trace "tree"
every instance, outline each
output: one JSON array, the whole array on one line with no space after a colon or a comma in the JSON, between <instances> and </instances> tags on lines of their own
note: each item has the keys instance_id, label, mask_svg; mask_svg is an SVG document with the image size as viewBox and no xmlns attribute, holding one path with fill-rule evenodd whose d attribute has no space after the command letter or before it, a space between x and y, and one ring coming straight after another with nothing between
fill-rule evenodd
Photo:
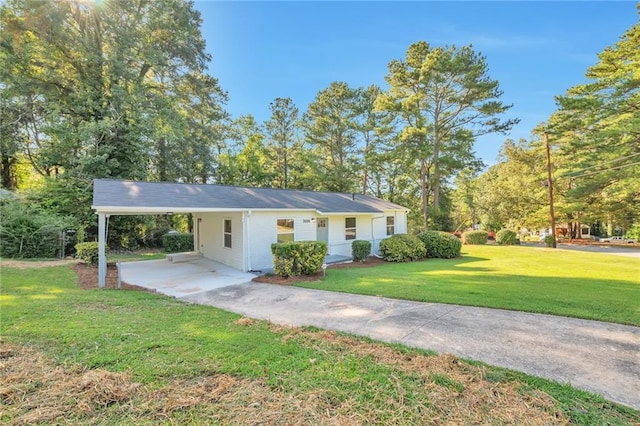
<instances>
[{"instance_id":1,"label":"tree","mask_svg":"<svg viewBox=\"0 0 640 426\"><path fill-rule=\"evenodd\" d=\"M388 150L389 138L392 132L391 124L392 118L388 113L375 110L375 102L382 91L376 84L363 88L357 89L356 114L356 130L360 140L362 172L362 187L361 191L364 195L372 191L382 196L380 189L381 180L383 176L382 172L385 167L384 162L386 158L385 154ZM378 188L376 192L373 188L374 185Z\"/></svg>"},{"instance_id":2,"label":"tree","mask_svg":"<svg viewBox=\"0 0 640 426\"><path fill-rule=\"evenodd\" d=\"M509 139L502 146L499 157L499 162L480 175L475 184L476 191L474 202L478 217L484 228L495 230L502 227L516 228L523 226L534 228L548 225L548 200L544 183L546 179L546 159L538 141L529 141L522 139L517 142Z\"/></svg>"},{"instance_id":3,"label":"tree","mask_svg":"<svg viewBox=\"0 0 640 426\"><path fill-rule=\"evenodd\" d=\"M629 227L640 220L640 179L640 95L640 23L630 28L613 47L609 47L599 54L599 62L587 70L586 76L590 82L570 88L565 95L557 97L560 109L550 118L548 126L552 137L560 141L560 153L569 165L564 177L572 179L573 185L568 194L572 199L584 201L595 215L610 223L614 222L624 227Z\"/></svg>"},{"instance_id":4,"label":"tree","mask_svg":"<svg viewBox=\"0 0 640 426\"><path fill-rule=\"evenodd\" d=\"M476 160L472 150L474 140L478 136L494 132L505 133L518 121L512 119L502 122L499 117L509 109L511 105L504 105L498 100L502 93L498 87L498 82L489 78L487 65L484 57L474 52L471 46L461 47L431 47L427 42L417 42L408 48L405 60L392 60L388 66L389 73L385 78L391 88L377 99L377 109L392 112L397 118L397 129L398 149L412 154L418 169L422 207L423 225L427 227L429 218L429 196L433 196L433 212L437 215L440 204L440 189L442 181Z\"/></svg>"},{"instance_id":5,"label":"tree","mask_svg":"<svg viewBox=\"0 0 640 426\"><path fill-rule=\"evenodd\" d=\"M304 131L305 141L315 149L317 175L320 179L318 189L341 192L355 192L359 184L354 178L360 170L360 164L358 158L357 131L356 117L358 116L358 92L342 82L333 82L328 88L319 92L304 115L302 124Z\"/></svg>"},{"instance_id":6,"label":"tree","mask_svg":"<svg viewBox=\"0 0 640 426\"><path fill-rule=\"evenodd\" d=\"M276 175L276 187L285 189L289 187L289 176L292 158L295 150L301 149L296 136L299 110L290 98L277 98L270 104L271 116L264 124L268 141L268 147L274 151Z\"/></svg>"},{"instance_id":7,"label":"tree","mask_svg":"<svg viewBox=\"0 0 640 426\"><path fill-rule=\"evenodd\" d=\"M48 203L46 195L33 197L49 208L62 208L58 201L77 200L65 208L72 208L83 224L90 226L85 212L90 209L91 180L98 177L195 181L206 182L212 178L217 145L223 140L220 130L226 117L222 105L226 99L216 79L204 74L210 59L200 32L201 20L191 1L163 0L149 2L145 0L88 2L84 1L44 2L37 0L8 0L0 6L0 82L3 106L16 113L17 130L9 135L38 173L50 180L44 186L54 188L55 200ZM13 120L3 114L3 123ZM3 146L3 154L11 151Z\"/></svg>"}]
</instances>

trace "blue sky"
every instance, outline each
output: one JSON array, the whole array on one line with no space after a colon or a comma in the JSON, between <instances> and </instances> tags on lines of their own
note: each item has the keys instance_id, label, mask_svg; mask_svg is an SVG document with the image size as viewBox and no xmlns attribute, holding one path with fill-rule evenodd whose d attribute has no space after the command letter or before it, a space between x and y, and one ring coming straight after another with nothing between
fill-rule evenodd
<instances>
[{"instance_id":1,"label":"blue sky","mask_svg":"<svg viewBox=\"0 0 640 426\"><path fill-rule=\"evenodd\" d=\"M617 41L623 33L639 20L635 2L362 2L219 2L195 0L195 6L202 14L202 32L213 58L209 71L229 94L227 109L234 117L252 113L260 123L269 117L268 105L275 97L291 97L302 113L320 91L334 81L343 81L354 87L378 84L384 89L388 63L394 59L402 59L410 44L422 40L434 45L472 45L487 58L490 76L499 81L505 103L514 104L508 115L522 120L508 135L492 135L481 138L475 145L476 154L488 164L495 163L498 150L506 138L528 138L532 129L555 110L554 96L562 94L570 87L585 82L585 70L597 61L597 54Z\"/></svg>"}]
</instances>

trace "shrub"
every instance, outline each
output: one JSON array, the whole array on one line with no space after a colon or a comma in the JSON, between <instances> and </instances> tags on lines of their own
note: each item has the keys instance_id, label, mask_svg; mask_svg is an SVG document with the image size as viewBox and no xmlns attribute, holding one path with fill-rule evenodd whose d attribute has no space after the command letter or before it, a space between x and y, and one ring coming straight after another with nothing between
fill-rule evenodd
<instances>
[{"instance_id":1,"label":"shrub","mask_svg":"<svg viewBox=\"0 0 640 426\"><path fill-rule=\"evenodd\" d=\"M353 261L363 262L367 259L371 252L372 245L371 242L363 240L354 240L352 243L352 253Z\"/></svg>"},{"instance_id":2,"label":"shrub","mask_svg":"<svg viewBox=\"0 0 640 426\"><path fill-rule=\"evenodd\" d=\"M464 244L475 245L479 245L486 244L488 239L488 233L485 231L467 231L462 234L462 239Z\"/></svg>"},{"instance_id":3,"label":"shrub","mask_svg":"<svg viewBox=\"0 0 640 426\"><path fill-rule=\"evenodd\" d=\"M505 229L501 229L503 230L498 231L496 235L496 242L501 245L512 245L517 244L518 236L516 232L511 230Z\"/></svg>"},{"instance_id":4,"label":"shrub","mask_svg":"<svg viewBox=\"0 0 640 426\"><path fill-rule=\"evenodd\" d=\"M168 253L171 253L193 251L194 247L193 234L191 233L167 233L161 237L163 249Z\"/></svg>"},{"instance_id":5,"label":"shrub","mask_svg":"<svg viewBox=\"0 0 640 426\"><path fill-rule=\"evenodd\" d=\"M314 274L320 271L324 262L328 247L326 242L322 241L299 241L297 242L273 243L271 249L274 259L274 271L277 275L285 277L303 275L309 275Z\"/></svg>"},{"instance_id":6,"label":"shrub","mask_svg":"<svg viewBox=\"0 0 640 426\"><path fill-rule=\"evenodd\" d=\"M442 231L425 231L418 234L417 236L423 243L426 249L426 257L431 258L452 258L457 257L460 255L462 243L456 236Z\"/></svg>"},{"instance_id":7,"label":"shrub","mask_svg":"<svg viewBox=\"0 0 640 426\"><path fill-rule=\"evenodd\" d=\"M83 242L75 245L76 253L76 257L81 260L88 264L94 265L98 265L99 251L99 242ZM108 247L105 247L105 252L108 252Z\"/></svg>"},{"instance_id":8,"label":"shrub","mask_svg":"<svg viewBox=\"0 0 640 426\"><path fill-rule=\"evenodd\" d=\"M554 241L554 236L552 235L548 235L544 237L544 242L546 246L547 247L553 247Z\"/></svg>"},{"instance_id":9,"label":"shrub","mask_svg":"<svg viewBox=\"0 0 640 426\"><path fill-rule=\"evenodd\" d=\"M11 258L54 258L60 252L63 241L63 233L67 230L76 228L74 220L68 217L61 216L47 212L33 205L28 204L18 199L0 199L0 242L0 257Z\"/></svg>"},{"instance_id":10,"label":"shrub","mask_svg":"<svg viewBox=\"0 0 640 426\"><path fill-rule=\"evenodd\" d=\"M418 237L406 234L396 234L381 241L380 246L380 251L384 259L384 260L392 262L403 262L414 261L426 257L426 249L423 243Z\"/></svg>"}]
</instances>

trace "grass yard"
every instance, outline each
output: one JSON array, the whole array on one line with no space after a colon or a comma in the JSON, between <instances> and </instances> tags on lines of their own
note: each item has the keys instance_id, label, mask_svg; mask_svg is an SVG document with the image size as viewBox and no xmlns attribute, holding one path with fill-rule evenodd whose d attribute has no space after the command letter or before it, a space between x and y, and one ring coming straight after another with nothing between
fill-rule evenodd
<instances>
[{"instance_id":1,"label":"grass yard","mask_svg":"<svg viewBox=\"0 0 640 426\"><path fill-rule=\"evenodd\" d=\"M328 269L326 278L321 281L296 283L301 287L314 288L342 292L382 296L409 300L479 306L543 313L640 326L640 258L623 257L604 254L521 246L487 246L463 246L463 257L449 260L435 259L412 263L386 264L369 268Z\"/></svg>"},{"instance_id":2,"label":"grass yard","mask_svg":"<svg viewBox=\"0 0 640 426\"><path fill-rule=\"evenodd\" d=\"M449 355L439 355L313 329L292 329L247 319L215 308L188 304L161 295L131 290L80 290L70 266L23 269L3 267L1 280L0 397L0 422L7 424L434 424L638 424L640 412L608 402L599 397L557 383L498 368L463 361Z\"/></svg>"}]
</instances>

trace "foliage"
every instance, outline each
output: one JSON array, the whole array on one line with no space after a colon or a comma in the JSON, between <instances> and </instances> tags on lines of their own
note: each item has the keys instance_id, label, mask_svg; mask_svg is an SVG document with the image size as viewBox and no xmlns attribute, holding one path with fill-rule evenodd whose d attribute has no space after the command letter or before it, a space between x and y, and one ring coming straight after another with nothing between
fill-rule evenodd
<instances>
[{"instance_id":1,"label":"foliage","mask_svg":"<svg viewBox=\"0 0 640 426\"><path fill-rule=\"evenodd\" d=\"M567 165L562 177L567 182L569 199L580 203L581 210L587 215L610 223L608 234L612 231L614 224L626 228L640 221L640 182L637 178L640 174L640 74L640 23L636 23L624 34L614 46L608 47L599 54L599 61L586 71L587 83L570 88L564 96L557 97L560 109L549 118L548 125L551 140L558 145L558 153Z\"/></svg>"},{"instance_id":2,"label":"foliage","mask_svg":"<svg viewBox=\"0 0 640 426\"><path fill-rule=\"evenodd\" d=\"M0 243L0 257L13 258L54 258L61 251L63 242L63 235L66 230L76 229L76 223L72 218L47 212L38 207L19 199L7 198L0 198Z\"/></svg>"},{"instance_id":3,"label":"foliage","mask_svg":"<svg viewBox=\"0 0 640 426\"><path fill-rule=\"evenodd\" d=\"M487 243L488 239L488 234L486 231L478 230L473 230L471 231L467 231L462 234L462 243L469 245L482 245Z\"/></svg>"},{"instance_id":4,"label":"foliage","mask_svg":"<svg viewBox=\"0 0 640 426\"><path fill-rule=\"evenodd\" d=\"M499 162L491 167L477 179L474 198L478 219L485 229L499 229L506 226L511 228L526 227L533 229L547 224L548 218L548 189L544 184L546 180L546 159L543 151L538 141L529 141L522 139L515 141L508 139L504 143L500 151ZM526 191L520 190L527 187Z\"/></svg>"},{"instance_id":5,"label":"foliage","mask_svg":"<svg viewBox=\"0 0 640 426\"><path fill-rule=\"evenodd\" d=\"M449 233L440 231L425 231L418 234L417 236L423 243L426 249L426 257L431 258L443 258L448 259L460 256L462 243L457 237Z\"/></svg>"},{"instance_id":6,"label":"foliage","mask_svg":"<svg viewBox=\"0 0 640 426\"><path fill-rule=\"evenodd\" d=\"M545 246L550 248L553 247L556 242L556 240L554 236L552 235L546 235L544 238L544 240Z\"/></svg>"},{"instance_id":7,"label":"foliage","mask_svg":"<svg viewBox=\"0 0 640 426\"><path fill-rule=\"evenodd\" d=\"M44 2L37 0L10 0L0 4L0 107L3 112L0 124L0 148L2 152L2 178L13 187L17 157L28 160L33 170L44 178L46 187L29 195L47 211L74 216L86 230L89 237L95 233L95 215L91 210L91 181L97 177L136 179L179 180L186 182L207 182L213 177L227 116L222 107L227 98L216 79L204 73L209 59L200 31L201 18L192 3L179 0L86 2L78 0L59 2ZM130 249L140 245L135 230L143 222L132 220L112 235ZM25 182L16 182L18 188Z\"/></svg>"},{"instance_id":8,"label":"foliage","mask_svg":"<svg viewBox=\"0 0 640 426\"><path fill-rule=\"evenodd\" d=\"M356 118L358 114L358 91L349 87L347 83L341 82L332 82L328 88L319 92L304 114L302 123L306 143L310 144L315 151L316 162L315 167L319 179L319 189L338 192L355 192L357 183L352 177L360 173L360 163L358 153Z\"/></svg>"},{"instance_id":9,"label":"foliage","mask_svg":"<svg viewBox=\"0 0 640 426\"><path fill-rule=\"evenodd\" d=\"M86 263L92 265L97 265L99 260L99 242L83 242L75 245L76 253L76 257ZM108 247L105 247L105 251L108 251Z\"/></svg>"},{"instance_id":10,"label":"foliage","mask_svg":"<svg viewBox=\"0 0 640 426\"><path fill-rule=\"evenodd\" d=\"M326 241L295 241L297 242L275 243L271 245L271 249L274 260L274 272L278 275L284 277L315 274L321 270L327 253L328 247Z\"/></svg>"},{"instance_id":11,"label":"foliage","mask_svg":"<svg viewBox=\"0 0 640 426\"><path fill-rule=\"evenodd\" d=\"M162 246L166 253L189 252L194 250L194 241L192 233L168 233L161 236Z\"/></svg>"},{"instance_id":12,"label":"foliage","mask_svg":"<svg viewBox=\"0 0 640 426\"><path fill-rule=\"evenodd\" d=\"M516 244L518 235L515 231L507 229L500 229L496 234L496 243L503 245L512 245Z\"/></svg>"},{"instance_id":13,"label":"foliage","mask_svg":"<svg viewBox=\"0 0 640 426\"><path fill-rule=\"evenodd\" d=\"M502 94L496 81L489 78L486 59L470 46L458 47L433 47L422 41L412 44L407 50L405 60L392 60L388 66L389 72L385 79L390 87L389 91L381 95L376 102L377 109L394 115L399 121L396 149L409 157L418 174L416 180L420 182L421 209L424 227L428 226L429 204L433 204L433 213L437 215L440 205L440 190L442 182L460 170L472 165L479 165L472 150L475 137L488 133L508 131L518 120L501 121L499 117L511 107L498 101Z\"/></svg>"},{"instance_id":14,"label":"foliage","mask_svg":"<svg viewBox=\"0 0 640 426\"><path fill-rule=\"evenodd\" d=\"M301 145L297 140L297 135L298 117L299 111L293 102L291 98L276 98L270 105L271 115L270 119L265 122L266 135L268 139L267 148L270 152L273 159L274 179L275 187L286 189L290 186L290 176L293 163L295 169L295 163L300 157L297 153L301 149Z\"/></svg>"},{"instance_id":15,"label":"foliage","mask_svg":"<svg viewBox=\"0 0 640 426\"><path fill-rule=\"evenodd\" d=\"M423 258L428 254L425 246L419 238L415 236L407 234L397 234L385 239L380 242L380 252L385 260L391 262L409 262L418 260Z\"/></svg>"},{"instance_id":16,"label":"foliage","mask_svg":"<svg viewBox=\"0 0 640 426\"><path fill-rule=\"evenodd\" d=\"M372 245L370 241L362 240L354 240L352 243L352 253L353 261L363 262L368 258L371 252Z\"/></svg>"}]
</instances>

